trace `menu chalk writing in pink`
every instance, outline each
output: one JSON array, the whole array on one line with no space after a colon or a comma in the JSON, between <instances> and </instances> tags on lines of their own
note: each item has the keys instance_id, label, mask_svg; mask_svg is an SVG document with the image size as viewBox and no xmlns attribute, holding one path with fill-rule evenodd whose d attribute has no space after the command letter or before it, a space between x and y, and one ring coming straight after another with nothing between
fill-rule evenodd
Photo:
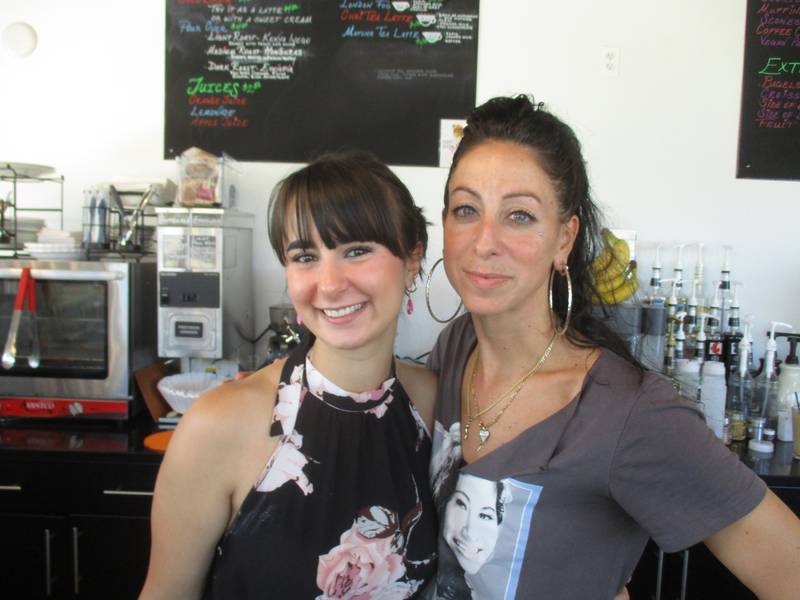
<instances>
[{"instance_id":1,"label":"menu chalk writing in pink","mask_svg":"<svg viewBox=\"0 0 800 600\"><path fill-rule=\"evenodd\" d=\"M739 138L737 177L773 179L800 179L800 0L748 0Z\"/></svg>"}]
</instances>

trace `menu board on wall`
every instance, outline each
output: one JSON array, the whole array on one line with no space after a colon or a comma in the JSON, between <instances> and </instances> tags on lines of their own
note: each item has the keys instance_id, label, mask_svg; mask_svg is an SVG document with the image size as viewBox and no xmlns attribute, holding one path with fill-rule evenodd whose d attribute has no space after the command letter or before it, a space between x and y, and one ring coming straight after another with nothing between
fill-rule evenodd
<instances>
[{"instance_id":1,"label":"menu board on wall","mask_svg":"<svg viewBox=\"0 0 800 600\"><path fill-rule=\"evenodd\" d=\"M438 165L441 120L465 117L475 104L478 21L478 0L303 0L278 2L273 0L167 0L166 21L165 118L165 158L172 158L193 145L216 155L225 152L238 160L306 162L322 151L346 148L368 149L390 164Z\"/></svg>"},{"instance_id":2,"label":"menu board on wall","mask_svg":"<svg viewBox=\"0 0 800 600\"><path fill-rule=\"evenodd\" d=\"M800 0L748 0L739 138L737 178L800 180Z\"/></svg>"}]
</instances>

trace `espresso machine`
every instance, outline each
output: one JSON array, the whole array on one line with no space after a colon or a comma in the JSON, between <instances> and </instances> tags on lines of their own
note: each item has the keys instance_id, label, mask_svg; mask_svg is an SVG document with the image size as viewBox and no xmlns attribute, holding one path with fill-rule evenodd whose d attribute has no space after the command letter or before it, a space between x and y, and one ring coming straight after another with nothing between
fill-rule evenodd
<instances>
[{"instance_id":1,"label":"espresso machine","mask_svg":"<svg viewBox=\"0 0 800 600\"><path fill-rule=\"evenodd\" d=\"M158 245L158 356L167 358L225 360L237 360L240 347L251 344L253 331L252 244L253 215L226 208L167 207L156 209ZM181 370L195 370L191 366L184 368L183 362Z\"/></svg>"}]
</instances>

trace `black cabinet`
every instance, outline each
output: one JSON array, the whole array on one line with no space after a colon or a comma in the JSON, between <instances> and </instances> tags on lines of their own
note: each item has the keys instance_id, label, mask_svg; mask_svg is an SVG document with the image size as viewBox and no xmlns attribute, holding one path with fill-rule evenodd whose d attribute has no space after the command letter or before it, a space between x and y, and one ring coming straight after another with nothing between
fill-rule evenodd
<instances>
[{"instance_id":1,"label":"black cabinet","mask_svg":"<svg viewBox=\"0 0 800 600\"><path fill-rule=\"evenodd\" d=\"M662 553L652 540L646 548L628 586L631 600L704 600L720 598L727 600L757 600L755 596L712 554L704 544L699 544L681 552L669 554ZM792 460L791 442L777 442L774 455L768 456L749 454L744 447L732 448L767 484L770 489L800 517L800 462Z\"/></svg>"},{"instance_id":2,"label":"black cabinet","mask_svg":"<svg viewBox=\"0 0 800 600\"><path fill-rule=\"evenodd\" d=\"M22 599L27 598L33 599L63 597L60 590L64 589L67 581L68 554L66 518L56 517L0 514L0 534L2 541L0 545L0 589L4 598Z\"/></svg>"},{"instance_id":3,"label":"black cabinet","mask_svg":"<svg viewBox=\"0 0 800 600\"><path fill-rule=\"evenodd\" d=\"M127 451L30 451L0 447L0 597L12 599L106 599L124 600L137 598L145 579L150 549L150 530L149 517L155 480L161 456L134 448Z\"/></svg>"}]
</instances>

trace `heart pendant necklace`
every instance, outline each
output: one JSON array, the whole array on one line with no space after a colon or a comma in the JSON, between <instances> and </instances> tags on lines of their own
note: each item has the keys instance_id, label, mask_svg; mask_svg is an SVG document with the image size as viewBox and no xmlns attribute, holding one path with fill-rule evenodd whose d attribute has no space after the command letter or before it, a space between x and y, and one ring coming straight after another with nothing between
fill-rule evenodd
<instances>
[{"instance_id":1,"label":"heart pendant necklace","mask_svg":"<svg viewBox=\"0 0 800 600\"><path fill-rule=\"evenodd\" d=\"M478 432L479 443L475 450L479 453L491 437L490 428L495 425L514 401L527 380L533 376L550 356L559 333L555 333L543 353L533 367L527 372L504 394L484 408L480 409L476 395L475 379L478 368L479 352L476 348L470 381L469 396L466 400L466 422L463 427L464 431L463 436L464 442L468 439L471 426L474 420L479 418L499 405L503 400L507 400L492 419L486 423L482 420L477 421L479 425ZM472 410L474 404L475 414Z\"/></svg>"}]
</instances>

